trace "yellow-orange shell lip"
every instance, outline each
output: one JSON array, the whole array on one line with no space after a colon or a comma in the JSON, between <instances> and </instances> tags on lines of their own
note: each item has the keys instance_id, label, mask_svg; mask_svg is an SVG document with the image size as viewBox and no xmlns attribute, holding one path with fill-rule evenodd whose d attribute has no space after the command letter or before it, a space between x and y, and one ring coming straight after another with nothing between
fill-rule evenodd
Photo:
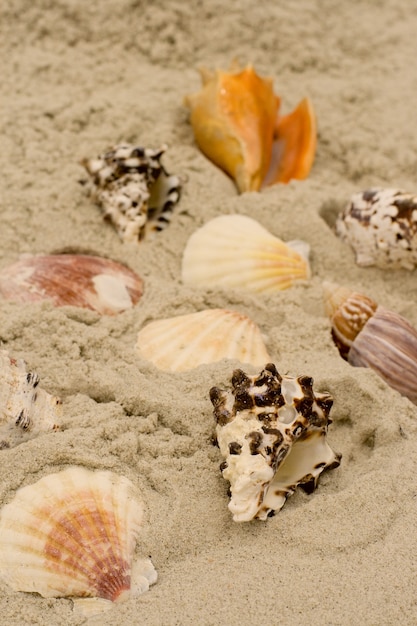
<instances>
[{"instance_id":1,"label":"yellow-orange shell lip","mask_svg":"<svg viewBox=\"0 0 417 626\"><path fill-rule=\"evenodd\" d=\"M302 179L307 177L313 164L317 144L316 119L310 98L304 98L292 112L286 115L279 115L280 97L273 93L272 79L259 76L250 64L244 70L232 64L231 70L227 72L220 70L213 72L205 68L200 69L203 85L201 91L185 97L185 103L191 110L190 119L196 142L200 149L209 159L233 178L240 192L257 191L262 187L277 183L287 183L292 179Z\"/></svg>"},{"instance_id":2,"label":"yellow-orange shell lip","mask_svg":"<svg viewBox=\"0 0 417 626\"><path fill-rule=\"evenodd\" d=\"M317 140L316 120L312 103L309 98L304 98L291 113L277 118L276 126L269 169L262 183L263 187L279 183L287 183L294 179L302 180L308 176L313 164L316 150Z\"/></svg>"}]
</instances>

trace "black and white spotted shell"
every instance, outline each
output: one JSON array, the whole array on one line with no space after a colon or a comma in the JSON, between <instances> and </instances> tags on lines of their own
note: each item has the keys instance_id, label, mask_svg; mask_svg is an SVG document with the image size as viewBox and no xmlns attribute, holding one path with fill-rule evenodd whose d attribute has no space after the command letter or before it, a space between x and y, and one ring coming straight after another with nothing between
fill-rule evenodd
<instances>
[{"instance_id":1,"label":"black and white spotted shell","mask_svg":"<svg viewBox=\"0 0 417 626\"><path fill-rule=\"evenodd\" d=\"M270 515L282 508L288 496L294 493L298 485L310 494L317 486L319 475L326 469L331 469L339 466L341 456L332 451L326 440L328 426L331 422L329 415L333 400L327 392L322 394L313 392L313 378L306 376L295 378L280 375L273 364L267 364L258 376L248 376L241 370L234 370L231 381L231 389L225 390L214 386L209 392L214 408L217 441L224 461L221 465L222 476L229 481L231 495L229 505L234 521L241 522L256 519L264 520Z\"/></svg>"},{"instance_id":2,"label":"black and white spotted shell","mask_svg":"<svg viewBox=\"0 0 417 626\"><path fill-rule=\"evenodd\" d=\"M155 150L125 143L115 146L96 158L84 159L82 163L91 177L93 186L92 196L102 210L104 218L108 219L116 229L121 239L128 242L139 242L150 232L163 230L170 221L173 209L180 199L182 183L180 177L168 174L161 162L161 158L168 147L163 146Z\"/></svg>"},{"instance_id":3,"label":"black and white spotted shell","mask_svg":"<svg viewBox=\"0 0 417 626\"><path fill-rule=\"evenodd\" d=\"M350 244L355 252L357 264L361 266L375 266L385 269L403 269L413 270L417 264L417 196L400 190L387 188L374 188L353 195L345 209L339 216L336 223L336 232L340 238Z\"/></svg>"}]
</instances>

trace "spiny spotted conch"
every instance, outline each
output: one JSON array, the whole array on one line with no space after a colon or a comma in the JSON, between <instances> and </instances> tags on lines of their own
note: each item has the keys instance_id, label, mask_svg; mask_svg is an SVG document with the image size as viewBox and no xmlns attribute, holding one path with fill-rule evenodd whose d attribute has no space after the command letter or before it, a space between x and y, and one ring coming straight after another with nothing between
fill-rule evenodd
<instances>
[{"instance_id":1,"label":"spiny spotted conch","mask_svg":"<svg viewBox=\"0 0 417 626\"><path fill-rule=\"evenodd\" d=\"M352 195L349 202L336 221L336 232L340 238L350 244L356 254L356 263L361 266L370 266L374 265L383 269L403 269L413 270L417 264L417 196L397 189L387 188L373 188Z\"/></svg>"},{"instance_id":2,"label":"spiny spotted conch","mask_svg":"<svg viewBox=\"0 0 417 626\"><path fill-rule=\"evenodd\" d=\"M143 327L138 333L136 348L139 354L160 369L171 371L183 371L195 368L202 364L213 363L225 358L238 360L242 363L248 363L258 366L270 359L260 330L256 323L248 317L236 311L221 309L207 309L199 312L154 321Z\"/></svg>"},{"instance_id":3,"label":"spiny spotted conch","mask_svg":"<svg viewBox=\"0 0 417 626\"><path fill-rule=\"evenodd\" d=\"M0 515L0 577L15 591L34 592L46 597L73 597L86 615L110 609L114 603L145 592L157 579L157 574L150 559L135 560L135 548L142 528L143 506L134 486L127 478L109 471L91 471L81 467L70 467L64 471L46 476L35 483L19 489L13 500L2 509Z\"/></svg>"},{"instance_id":4,"label":"spiny spotted conch","mask_svg":"<svg viewBox=\"0 0 417 626\"><path fill-rule=\"evenodd\" d=\"M183 181L178 176L168 174L161 162L161 158L167 148L165 145L156 150L126 143L122 143L111 148L96 158L85 158L81 162L92 179L93 185L91 195L103 212L103 217L111 222L122 240L128 242L139 242L150 232L163 230L169 224L174 207L179 201Z\"/></svg>"},{"instance_id":5,"label":"spiny spotted conch","mask_svg":"<svg viewBox=\"0 0 417 626\"><path fill-rule=\"evenodd\" d=\"M217 441L224 460L220 467L224 478L230 482L231 499L228 506L236 523L258 519L263 520L282 508L288 496L292 495L298 485L310 494L317 486L319 476L324 470L339 467L341 456L333 452L326 441L328 426L331 422L329 415L333 400L328 393L315 393L313 389L313 378L306 376L294 378L280 375L274 364L267 364L258 376L249 376L239 369L233 372L230 390L213 387L210 391L210 398L214 407Z\"/></svg>"},{"instance_id":6,"label":"spiny spotted conch","mask_svg":"<svg viewBox=\"0 0 417 626\"><path fill-rule=\"evenodd\" d=\"M216 287L241 289L259 293L272 293L289 288L299 281L304 282L310 278L309 253L309 246L306 242L298 240L285 242L272 234L255 220L245 215L222 215L209 221L191 235L184 250L182 264L182 279L184 283L204 288Z\"/></svg>"},{"instance_id":7,"label":"spiny spotted conch","mask_svg":"<svg viewBox=\"0 0 417 626\"><path fill-rule=\"evenodd\" d=\"M28 255L0 271L0 297L19 303L49 300L56 306L68 305L91 309L101 314L115 315L133 307L139 300L143 292L143 281L139 276L126 266L107 258L77 254L58 254L54 255Z\"/></svg>"},{"instance_id":8,"label":"spiny spotted conch","mask_svg":"<svg viewBox=\"0 0 417 626\"><path fill-rule=\"evenodd\" d=\"M367 295L327 282L323 284L326 311L331 321L332 336L341 356L354 367L370 367L390 386L417 405L417 330L402 316L379 305Z\"/></svg>"},{"instance_id":9,"label":"spiny spotted conch","mask_svg":"<svg viewBox=\"0 0 417 626\"><path fill-rule=\"evenodd\" d=\"M55 431L59 429L62 417L62 404L60 399L48 393L39 386L39 376L33 372L28 372L25 362L21 359L12 358L6 350L0 350L0 450L13 447L44 432Z\"/></svg>"},{"instance_id":10,"label":"spiny spotted conch","mask_svg":"<svg viewBox=\"0 0 417 626\"><path fill-rule=\"evenodd\" d=\"M259 190L262 186L288 182L292 179L303 179L307 177L313 164L316 147L316 124L312 104L308 98L304 98L292 112L286 115L280 115L280 98L274 94L272 79L259 76L250 64L244 69L233 63L230 71L200 69L203 87L198 93L186 96L185 103L191 110L190 119L196 141L200 149L209 159L233 178L240 192Z\"/></svg>"}]
</instances>

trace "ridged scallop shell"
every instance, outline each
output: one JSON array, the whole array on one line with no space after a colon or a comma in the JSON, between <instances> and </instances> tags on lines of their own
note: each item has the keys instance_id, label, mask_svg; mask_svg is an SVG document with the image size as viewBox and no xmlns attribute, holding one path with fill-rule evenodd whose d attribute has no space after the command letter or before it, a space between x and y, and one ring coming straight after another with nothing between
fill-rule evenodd
<instances>
[{"instance_id":1,"label":"ridged scallop shell","mask_svg":"<svg viewBox=\"0 0 417 626\"><path fill-rule=\"evenodd\" d=\"M339 216L336 223L336 231L340 238L349 243L355 252L357 264L361 266L375 266L385 269L397 269L401 268L413 270L417 264L417 196L397 189L385 188L373 188L353 195L345 209Z\"/></svg>"},{"instance_id":2,"label":"ridged scallop shell","mask_svg":"<svg viewBox=\"0 0 417 626\"><path fill-rule=\"evenodd\" d=\"M19 489L13 500L2 509L0 515L0 576L16 591L36 592L45 597L94 597L112 601L120 601L132 594L143 593L156 581L157 575L150 561L146 560L133 567L135 548L140 532L143 514L143 505L137 498L133 484L125 477L106 471L92 471L79 467L70 467L64 471L46 476L34 484Z\"/></svg>"},{"instance_id":3,"label":"ridged scallop shell","mask_svg":"<svg viewBox=\"0 0 417 626\"><path fill-rule=\"evenodd\" d=\"M317 487L319 476L324 470L338 467L342 456L333 452L326 441L328 426L331 422L329 415L333 400L329 394L313 392L313 378L306 376L294 378L280 375L275 366L270 363L256 376L248 376L241 370L234 370L229 390L213 387L210 391L210 398L214 407L217 441L224 460L220 467L224 478L230 483L230 501L228 506L236 523L256 519L265 520L268 516L281 509L287 498L300 486L309 494Z\"/></svg>"},{"instance_id":4,"label":"ridged scallop shell","mask_svg":"<svg viewBox=\"0 0 417 626\"><path fill-rule=\"evenodd\" d=\"M18 303L49 300L56 306L69 305L91 309L101 314L114 315L132 307L138 302L143 292L143 280L127 267L110 259L87 255L58 254L56 255L44 255L28 256L0 271L0 296Z\"/></svg>"},{"instance_id":5,"label":"ridged scallop shell","mask_svg":"<svg viewBox=\"0 0 417 626\"><path fill-rule=\"evenodd\" d=\"M36 373L27 371L25 362L21 359L12 358L6 350L0 350L0 449L13 447L44 432L58 430L62 417L62 404L60 399L48 393L39 386L39 378Z\"/></svg>"},{"instance_id":6,"label":"ridged scallop shell","mask_svg":"<svg viewBox=\"0 0 417 626\"><path fill-rule=\"evenodd\" d=\"M109 220L116 229L121 239L127 242L139 242L150 232L163 230L170 221L173 209L180 199L182 183L180 177L168 174L161 162L161 158L168 146L163 146L155 150L127 143L123 143L113 147L96 158L83 159L82 163L91 177L93 184L91 194L103 212L103 217Z\"/></svg>"},{"instance_id":7,"label":"ridged scallop shell","mask_svg":"<svg viewBox=\"0 0 417 626\"><path fill-rule=\"evenodd\" d=\"M201 151L213 162L233 178L240 192L258 190L266 184L285 183L292 179L303 179L309 174L314 158L316 146L316 125L312 104L308 98L303 99L292 113L283 116L279 114L280 98L274 94L272 79L259 76L250 64L243 69L232 63L231 71L227 72L220 70L213 72L205 68L200 69L203 85L201 91L185 97L185 103L191 110L190 119L196 141Z\"/></svg>"},{"instance_id":8,"label":"ridged scallop shell","mask_svg":"<svg viewBox=\"0 0 417 626\"><path fill-rule=\"evenodd\" d=\"M248 317L235 311L220 309L210 309L199 312L156 321L149 323L138 334L136 347L141 356L150 361L160 369L172 371L183 371L197 367L202 364L215 362L224 358L237 360L259 366L270 359L258 326Z\"/></svg>"},{"instance_id":9,"label":"ridged scallop shell","mask_svg":"<svg viewBox=\"0 0 417 626\"><path fill-rule=\"evenodd\" d=\"M341 355L345 359L353 366L371 368L391 387L417 404L417 330L402 316L379 305L366 295L331 283L324 283L326 311L331 320L332 336Z\"/></svg>"},{"instance_id":10,"label":"ridged scallop shell","mask_svg":"<svg viewBox=\"0 0 417 626\"><path fill-rule=\"evenodd\" d=\"M182 278L184 283L204 287L229 287L264 293L271 293L288 288L298 281L306 281L310 276L308 257L309 247L307 243L299 241L285 243L270 233L254 219L241 215L223 215L209 221L191 235L185 247L182 263Z\"/></svg>"}]
</instances>

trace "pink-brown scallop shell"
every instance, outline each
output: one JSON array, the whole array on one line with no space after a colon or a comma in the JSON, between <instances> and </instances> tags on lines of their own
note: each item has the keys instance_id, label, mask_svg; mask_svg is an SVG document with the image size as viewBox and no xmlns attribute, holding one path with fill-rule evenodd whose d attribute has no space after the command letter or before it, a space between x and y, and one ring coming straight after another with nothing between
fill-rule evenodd
<instances>
[{"instance_id":1,"label":"pink-brown scallop shell","mask_svg":"<svg viewBox=\"0 0 417 626\"><path fill-rule=\"evenodd\" d=\"M107 258L78 254L57 254L55 255L38 255L26 257L0 271L0 297L19 303L49 300L57 307L68 305L91 309L101 314L115 315L134 306L143 294L143 280L134 272L126 266Z\"/></svg>"}]
</instances>

